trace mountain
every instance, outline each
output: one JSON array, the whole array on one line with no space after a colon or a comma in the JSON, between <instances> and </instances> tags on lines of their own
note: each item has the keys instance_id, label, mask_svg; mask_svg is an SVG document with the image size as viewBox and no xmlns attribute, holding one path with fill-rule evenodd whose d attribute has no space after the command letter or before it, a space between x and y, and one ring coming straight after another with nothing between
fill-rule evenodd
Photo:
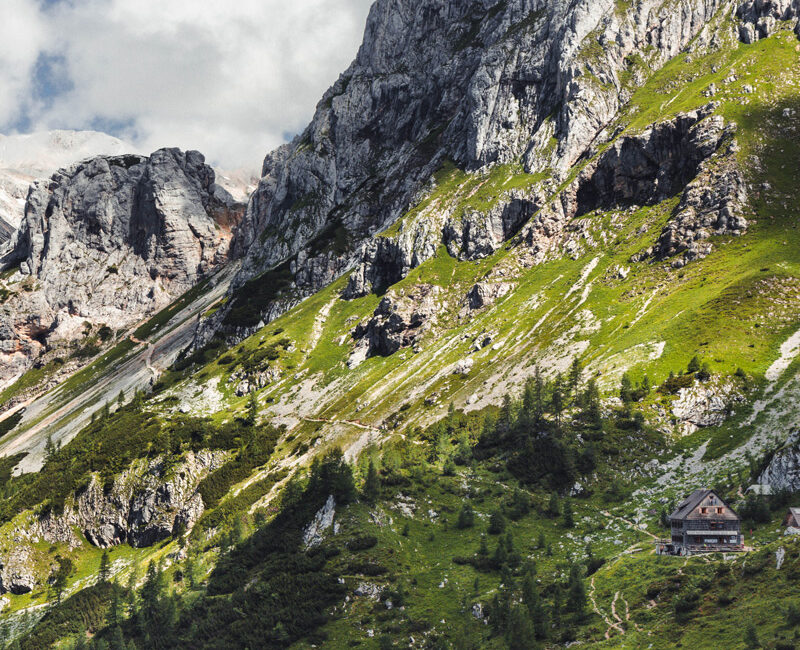
<instances>
[{"instance_id":1,"label":"mountain","mask_svg":"<svg viewBox=\"0 0 800 650\"><path fill-rule=\"evenodd\" d=\"M31 305L23 285L48 304L20 320L31 323L54 304L68 321L72 295L94 319L89 339L111 318L119 331L101 355L77 371L47 356L0 393L0 477L6 497L0 507L0 591L8 602L0 629L26 647L89 643L94 647L362 647L551 648L577 643L590 647L795 647L800 538L782 525L788 506L800 506L796 422L800 416L800 259L796 200L800 179L800 7L795 1L543 2L536 0L377 0L356 59L322 99L311 124L295 141L269 154L240 222L231 217L199 155L164 149L150 157L96 158L35 186L5 274L19 293L5 304ZM742 517L745 552L656 557L654 542L669 536L668 514L697 488L711 488ZM87 290L82 261L97 270L109 254L118 268ZM198 198L161 209L157 197L175 197L173 182ZM173 223L151 248L148 226ZM14 355L21 335L0 345ZM149 297L170 286L159 307Z\"/></svg>"},{"instance_id":2,"label":"mountain","mask_svg":"<svg viewBox=\"0 0 800 650\"><path fill-rule=\"evenodd\" d=\"M10 231L17 228L23 217L28 188L35 179L48 177L57 170L78 161L98 155L113 155L136 152L134 148L118 139L100 132L56 130L29 134L7 135L0 134L0 221L0 243L10 238Z\"/></svg>"},{"instance_id":3,"label":"mountain","mask_svg":"<svg viewBox=\"0 0 800 650\"><path fill-rule=\"evenodd\" d=\"M147 157L132 154L97 157L64 168L45 181L36 181L28 194L25 215L0 263L12 274L6 278L1 316L3 357L1 378L7 385L46 354L51 358L70 347L72 356L92 358L117 331L121 331L163 308L227 262L232 231L241 216L241 208L227 191L216 185L214 172L199 153L164 148Z\"/></svg>"}]
</instances>

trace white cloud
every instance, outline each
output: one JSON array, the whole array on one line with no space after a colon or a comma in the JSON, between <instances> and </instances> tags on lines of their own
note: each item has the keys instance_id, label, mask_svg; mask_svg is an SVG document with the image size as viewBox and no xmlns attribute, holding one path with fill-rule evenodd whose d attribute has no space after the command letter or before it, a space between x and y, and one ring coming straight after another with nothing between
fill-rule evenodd
<instances>
[{"instance_id":1,"label":"white cloud","mask_svg":"<svg viewBox=\"0 0 800 650\"><path fill-rule=\"evenodd\" d=\"M12 119L22 106L30 100L33 72L39 53L47 41L47 28L36 3L29 0L3 0L0 10L0 124Z\"/></svg>"},{"instance_id":2,"label":"white cloud","mask_svg":"<svg viewBox=\"0 0 800 650\"><path fill-rule=\"evenodd\" d=\"M208 159L227 167L258 166L265 153L284 141L284 134L300 131L310 119L317 100L356 55L371 0L236 0L77 0L57 4L39 15L34 0L7 0L35 14L40 22L26 17L18 32L42 34L20 50L19 81L0 93L0 129L22 109L36 128L87 128L101 120L131 126L121 134L146 151L165 146L200 149ZM73 89L54 98L53 105L33 107L24 97L30 97L30 71L49 29L48 53L63 56ZM5 80L11 60L3 56L6 47L0 50L0 80Z\"/></svg>"}]
</instances>

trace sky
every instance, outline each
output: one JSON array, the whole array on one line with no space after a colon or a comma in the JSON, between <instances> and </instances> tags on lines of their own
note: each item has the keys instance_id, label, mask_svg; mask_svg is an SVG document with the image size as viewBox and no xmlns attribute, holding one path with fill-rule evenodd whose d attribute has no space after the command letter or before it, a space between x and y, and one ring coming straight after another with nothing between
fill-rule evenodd
<instances>
[{"instance_id":1,"label":"sky","mask_svg":"<svg viewBox=\"0 0 800 650\"><path fill-rule=\"evenodd\" d=\"M54 129L94 129L116 135L146 153L167 145L202 151L210 162L227 169L259 169L265 154L304 129L323 93L351 63L361 41L371 0L83 0L0 0L0 134L23 133Z\"/></svg>"}]
</instances>

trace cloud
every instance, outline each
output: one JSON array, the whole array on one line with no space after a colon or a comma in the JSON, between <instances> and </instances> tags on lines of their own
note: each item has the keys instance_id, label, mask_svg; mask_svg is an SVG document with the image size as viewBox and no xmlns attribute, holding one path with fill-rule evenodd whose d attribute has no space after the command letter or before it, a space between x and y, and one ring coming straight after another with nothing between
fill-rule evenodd
<instances>
[{"instance_id":1,"label":"cloud","mask_svg":"<svg viewBox=\"0 0 800 650\"><path fill-rule=\"evenodd\" d=\"M288 3L283 0L151 0L76 0L55 3L41 10L34 0L3 0L20 6L17 29L0 28L17 33L20 50L0 45L0 131L16 124L37 129L64 128L107 128L145 151L164 146L200 149L212 161L228 168L243 166L258 167L264 154L285 140L286 134L300 131L309 120L322 93L350 63L358 49L371 0L302 0ZM37 61L56 62L47 66L47 84L37 93ZM69 79L53 78L55 70Z\"/></svg>"},{"instance_id":2,"label":"cloud","mask_svg":"<svg viewBox=\"0 0 800 650\"><path fill-rule=\"evenodd\" d=\"M33 99L32 95L35 67L41 51L45 47L48 40L48 31L46 23L37 5L29 0L4 0L0 17L0 125L18 116L20 109L28 105Z\"/></svg>"}]
</instances>

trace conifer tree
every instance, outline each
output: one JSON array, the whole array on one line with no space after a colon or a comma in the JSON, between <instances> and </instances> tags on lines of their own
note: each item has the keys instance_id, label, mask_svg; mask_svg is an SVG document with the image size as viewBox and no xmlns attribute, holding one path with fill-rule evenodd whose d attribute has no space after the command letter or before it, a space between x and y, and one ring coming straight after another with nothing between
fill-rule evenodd
<instances>
[{"instance_id":1,"label":"conifer tree","mask_svg":"<svg viewBox=\"0 0 800 650\"><path fill-rule=\"evenodd\" d=\"M373 503L378 499L380 491L380 481L376 467L372 458L370 458L369 464L366 477L363 488L363 495L366 501Z\"/></svg>"},{"instance_id":2,"label":"conifer tree","mask_svg":"<svg viewBox=\"0 0 800 650\"><path fill-rule=\"evenodd\" d=\"M572 509L570 502L566 499L563 506L563 524L565 528L574 528L574 521Z\"/></svg>"},{"instance_id":3,"label":"conifer tree","mask_svg":"<svg viewBox=\"0 0 800 650\"><path fill-rule=\"evenodd\" d=\"M624 404L629 404L632 400L632 384L629 376L626 372L622 376L620 383L620 389L619 396L621 400Z\"/></svg>"},{"instance_id":4,"label":"conifer tree","mask_svg":"<svg viewBox=\"0 0 800 650\"><path fill-rule=\"evenodd\" d=\"M556 518L561 512L560 501L557 493L553 492L551 495L548 506L547 513L551 518Z\"/></svg>"},{"instance_id":5,"label":"conifer tree","mask_svg":"<svg viewBox=\"0 0 800 650\"><path fill-rule=\"evenodd\" d=\"M581 568L579 564L573 564L571 568L568 589L567 606L568 610L578 615L579 619L583 617L587 601L587 597L585 587L581 573Z\"/></svg>"},{"instance_id":6,"label":"conifer tree","mask_svg":"<svg viewBox=\"0 0 800 650\"><path fill-rule=\"evenodd\" d=\"M258 404L255 393L251 393L248 401L247 408L246 423L251 427L255 426L257 422L258 410Z\"/></svg>"},{"instance_id":7,"label":"conifer tree","mask_svg":"<svg viewBox=\"0 0 800 650\"><path fill-rule=\"evenodd\" d=\"M107 582L110 576L110 567L109 556L108 552L105 548L101 556L98 575L100 582Z\"/></svg>"}]
</instances>

